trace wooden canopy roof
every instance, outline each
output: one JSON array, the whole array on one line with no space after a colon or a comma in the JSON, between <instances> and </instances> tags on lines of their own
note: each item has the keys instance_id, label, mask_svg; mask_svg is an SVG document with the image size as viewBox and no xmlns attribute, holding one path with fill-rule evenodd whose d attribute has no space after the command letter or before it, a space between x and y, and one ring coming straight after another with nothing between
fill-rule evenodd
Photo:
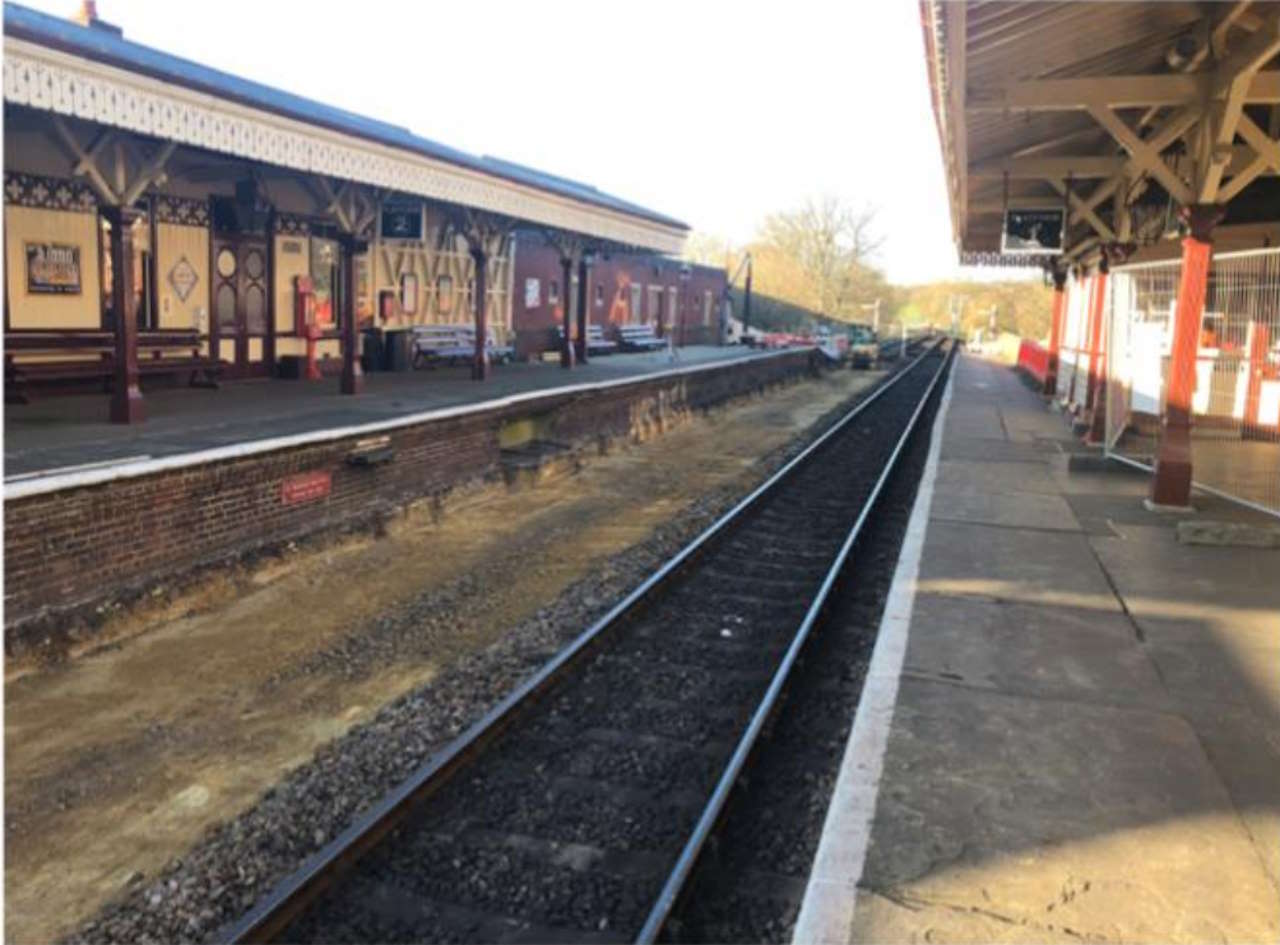
<instances>
[{"instance_id":1,"label":"wooden canopy roof","mask_svg":"<svg viewBox=\"0 0 1280 945\"><path fill-rule=\"evenodd\" d=\"M1108 244L1139 244L1159 238L1179 209L1194 204L1227 204L1229 219L1245 196L1271 219L1280 219L1280 196L1275 185L1280 156L1273 105L1280 102L1280 72L1267 68L1280 49L1280 4L1257 2L949 2L921 0L928 77L945 165L954 238L962 263L1018 263L1000 252L1004 209L1070 206L1066 250L1071 259Z\"/></svg>"}]
</instances>

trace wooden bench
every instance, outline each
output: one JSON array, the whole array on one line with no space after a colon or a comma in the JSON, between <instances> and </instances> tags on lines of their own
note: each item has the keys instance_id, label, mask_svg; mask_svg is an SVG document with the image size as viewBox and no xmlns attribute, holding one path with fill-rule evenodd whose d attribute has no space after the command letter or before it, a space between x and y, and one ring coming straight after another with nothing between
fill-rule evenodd
<instances>
[{"instance_id":1,"label":"wooden bench","mask_svg":"<svg viewBox=\"0 0 1280 945\"><path fill-rule=\"evenodd\" d=\"M664 348L668 345L666 339L656 337L653 325L643 324L619 325L618 332L619 342L623 350L632 351L650 351Z\"/></svg>"},{"instance_id":2,"label":"wooden bench","mask_svg":"<svg viewBox=\"0 0 1280 945\"><path fill-rule=\"evenodd\" d=\"M587 355L605 355L615 353L619 346L617 342L611 341L605 337L603 325L588 324L587 329ZM557 351L563 344L564 334L563 325L557 324L555 331Z\"/></svg>"},{"instance_id":3,"label":"wooden bench","mask_svg":"<svg viewBox=\"0 0 1280 945\"><path fill-rule=\"evenodd\" d=\"M90 331L31 330L5 332L5 402L30 403L30 388L34 383L80 380L102 380L104 390L109 390L115 374L115 335L109 331ZM138 336L138 372L140 376L173 375L187 372L190 386L218 388L217 378L221 365L218 359L200 354L201 341L197 331L141 331ZM24 362L15 360L16 353L52 354L65 355L72 353L87 355L83 359L60 358L56 360ZM183 355L165 355L165 350L185 350Z\"/></svg>"},{"instance_id":4,"label":"wooden bench","mask_svg":"<svg viewBox=\"0 0 1280 945\"><path fill-rule=\"evenodd\" d=\"M430 366L439 362L454 364L472 359L475 352L475 328L468 325L420 325L412 328L413 338L413 365L414 369ZM486 349L491 363L508 363L514 358L512 347L496 345L491 335L486 335Z\"/></svg>"}]
</instances>

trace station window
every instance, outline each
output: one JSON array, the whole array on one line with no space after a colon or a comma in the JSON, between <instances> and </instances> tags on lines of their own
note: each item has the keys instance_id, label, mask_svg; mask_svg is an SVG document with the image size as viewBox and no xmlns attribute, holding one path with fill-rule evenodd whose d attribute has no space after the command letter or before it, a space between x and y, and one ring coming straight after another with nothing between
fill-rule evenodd
<instances>
[{"instance_id":1,"label":"station window","mask_svg":"<svg viewBox=\"0 0 1280 945\"><path fill-rule=\"evenodd\" d=\"M597 307L603 306L604 300L604 289L603 285L597 284L595 288L595 303Z\"/></svg>"},{"instance_id":2,"label":"station window","mask_svg":"<svg viewBox=\"0 0 1280 945\"><path fill-rule=\"evenodd\" d=\"M341 277L340 272L341 249L336 241L313 236L310 242L310 275L312 280L315 304L316 324L328 329L338 329L341 309L338 298Z\"/></svg>"},{"instance_id":3,"label":"station window","mask_svg":"<svg viewBox=\"0 0 1280 945\"><path fill-rule=\"evenodd\" d=\"M558 280L549 280L548 285L548 300L549 304L554 305L558 304L560 300L560 294Z\"/></svg>"},{"instance_id":4,"label":"station window","mask_svg":"<svg viewBox=\"0 0 1280 945\"><path fill-rule=\"evenodd\" d=\"M436 305L438 314L450 314L453 309L454 298L453 281L451 277L446 275L442 275L437 278L436 285Z\"/></svg>"},{"instance_id":5,"label":"station window","mask_svg":"<svg viewBox=\"0 0 1280 945\"><path fill-rule=\"evenodd\" d=\"M629 318L633 321L639 321L641 313L643 301L643 289L641 285L637 284L630 285L630 301Z\"/></svg>"},{"instance_id":6,"label":"station window","mask_svg":"<svg viewBox=\"0 0 1280 945\"><path fill-rule=\"evenodd\" d=\"M158 328L157 318L155 274L150 243L150 215L144 215L133 224L133 280L132 289L137 329L142 330ZM113 302L113 278L110 246L111 242L111 222L104 216L99 218L101 230L101 318L103 329L114 330L115 318Z\"/></svg>"},{"instance_id":7,"label":"station window","mask_svg":"<svg viewBox=\"0 0 1280 945\"><path fill-rule=\"evenodd\" d=\"M402 273L400 277L400 307L403 313L409 315L416 314L418 306L418 277L411 273Z\"/></svg>"}]
</instances>

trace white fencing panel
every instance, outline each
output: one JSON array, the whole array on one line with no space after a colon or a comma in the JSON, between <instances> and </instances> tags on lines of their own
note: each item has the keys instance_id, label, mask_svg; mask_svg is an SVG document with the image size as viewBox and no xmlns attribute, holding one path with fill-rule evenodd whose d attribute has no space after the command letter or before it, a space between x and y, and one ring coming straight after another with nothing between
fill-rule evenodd
<instances>
[{"instance_id":1,"label":"white fencing panel","mask_svg":"<svg viewBox=\"0 0 1280 945\"><path fill-rule=\"evenodd\" d=\"M1193 477L1199 486L1280 515L1280 248L1216 256L1212 262L1198 347L1192 410ZM1107 324L1107 396L1106 445L1110 453L1148 466L1153 463L1163 416L1181 261L1174 261L1118 267L1112 274Z\"/></svg>"}]
</instances>

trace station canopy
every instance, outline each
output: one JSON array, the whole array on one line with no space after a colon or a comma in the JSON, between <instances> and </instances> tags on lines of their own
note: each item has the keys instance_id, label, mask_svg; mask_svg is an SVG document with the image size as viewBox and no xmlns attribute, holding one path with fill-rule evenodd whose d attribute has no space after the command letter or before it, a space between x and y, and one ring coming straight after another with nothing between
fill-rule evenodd
<instances>
[{"instance_id":1,"label":"station canopy","mask_svg":"<svg viewBox=\"0 0 1280 945\"><path fill-rule=\"evenodd\" d=\"M1171 247L1181 210L1196 205L1223 205L1227 214L1220 229L1242 245L1263 245L1280 234L1279 144L1280 72L1269 67L1280 47L1280 6L1274 3L1112 2L1015 3L922 1L921 8L929 83L944 160L954 238L962 264L1046 265L1052 257L1002 253L1002 233L1007 210L1056 209L1066 215L1065 257L1075 259L1102 246Z\"/></svg>"},{"instance_id":2,"label":"station canopy","mask_svg":"<svg viewBox=\"0 0 1280 945\"><path fill-rule=\"evenodd\" d=\"M97 21L87 26L5 2L3 84L5 102L240 159L459 206L609 244L667 253L679 251L689 228L681 222L583 184L500 159L471 155L416 135L406 128L375 120L217 70L126 39L119 30Z\"/></svg>"}]
</instances>

